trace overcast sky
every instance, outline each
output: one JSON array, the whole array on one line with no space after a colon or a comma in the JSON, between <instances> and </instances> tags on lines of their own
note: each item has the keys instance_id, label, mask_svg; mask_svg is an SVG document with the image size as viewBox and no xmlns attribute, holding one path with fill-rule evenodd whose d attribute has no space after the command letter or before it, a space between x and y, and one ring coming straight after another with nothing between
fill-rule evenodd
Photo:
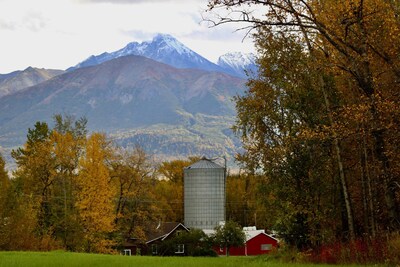
<instances>
[{"instance_id":1,"label":"overcast sky","mask_svg":"<svg viewBox=\"0 0 400 267\"><path fill-rule=\"evenodd\" d=\"M161 33L171 34L191 49L212 61L216 62L218 56L227 52L236 51L250 52L254 50L250 37L242 41L245 36L245 31L234 32L238 25L227 25L211 28L201 19L207 6L207 0L0 0L0 73L4 74L17 70L23 70L29 66L42 68L65 69L82 61L91 55L118 50L130 42L151 40L154 35Z\"/></svg>"}]
</instances>

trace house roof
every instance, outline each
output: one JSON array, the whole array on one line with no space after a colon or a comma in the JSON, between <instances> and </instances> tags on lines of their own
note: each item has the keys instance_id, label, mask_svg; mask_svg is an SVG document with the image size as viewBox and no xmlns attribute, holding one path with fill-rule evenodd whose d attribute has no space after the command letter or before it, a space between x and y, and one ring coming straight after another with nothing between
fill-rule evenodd
<instances>
[{"instance_id":1,"label":"house roof","mask_svg":"<svg viewBox=\"0 0 400 267\"><path fill-rule=\"evenodd\" d=\"M148 234L148 241L145 243L147 244L160 239L164 240L172 233L177 229L182 226L186 231L189 231L189 229L185 227L182 223L172 222L166 222L164 223L160 223L152 232Z\"/></svg>"}]
</instances>

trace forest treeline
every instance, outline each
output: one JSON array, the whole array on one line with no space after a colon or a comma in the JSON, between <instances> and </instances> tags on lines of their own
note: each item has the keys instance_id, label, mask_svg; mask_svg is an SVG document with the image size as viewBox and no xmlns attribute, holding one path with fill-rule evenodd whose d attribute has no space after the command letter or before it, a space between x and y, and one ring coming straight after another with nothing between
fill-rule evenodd
<instances>
[{"instance_id":1,"label":"forest treeline","mask_svg":"<svg viewBox=\"0 0 400 267\"><path fill-rule=\"evenodd\" d=\"M300 248L315 247L339 241L352 243L358 240L377 240L390 240L400 231L400 83L400 2L393 0L271 0L264 1L243 0L214 0L209 2L210 21L215 25L241 22L240 26L248 30L255 43L258 54L259 73L250 74L245 95L236 97L237 118L234 130L241 137L245 152L237 157L245 171L260 177L264 208L269 211L268 221L282 234L289 243ZM397 237L397 250L400 242Z\"/></svg>"},{"instance_id":2,"label":"forest treeline","mask_svg":"<svg viewBox=\"0 0 400 267\"><path fill-rule=\"evenodd\" d=\"M71 251L106 253L116 253L121 249L124 242L129 238L137 238L143 242L148 240L147 234L152 232L159 222L183 222L183 169L199 159L195 157L184 160L179 160L157 163L139 147L131 149L123 149L110 142L105 135L100 133L87 134L85 117L77 120L70 116L54 115L54 128L50 129L46 122L38 122L28 131L26 144L22 147L11 152L17 166L10 178L6 172L4 159L0 156L0 250L40 250L63 249ZM233 197L243 194L244 185L236 178L228 183L228 192L229 218L245 223L246 213L250 213L244 203L253 203L252 209L256 210L254 197L246 199Z\"/></svg>"}]
</instances>

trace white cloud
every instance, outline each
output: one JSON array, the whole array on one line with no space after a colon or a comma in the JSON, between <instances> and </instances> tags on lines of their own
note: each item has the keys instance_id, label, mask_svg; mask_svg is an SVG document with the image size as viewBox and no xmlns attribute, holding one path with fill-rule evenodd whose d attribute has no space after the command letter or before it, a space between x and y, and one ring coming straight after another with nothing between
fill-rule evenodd
<instances>
[{"instance_id":1,"label":"white cloud","mask_svg":"<svg viewBox=\"0 0 400 267\"><path fill-rule=\"evenodd\" d=\"M75 0L75 1L83 3L104 3L123 4L131 4L150 3L168 3L166 2L172 3L170 2L179 3L184 3L189 1L187 0ZM200 2L206 2L203 0L193 0L191 1Z\"/></svg>"},{"instance_id":2,"label":"white cloud","mask_svg":"<svg viewBox=\"0 0 400 267\"><path fill-rule=\"evenodd\" d=\"M217 56L228 51L237 50L249 50L249 42L241 43L244 33L234 33L236 25L208 28L201 20L201 12L207 5L207 0L155 0L151 1L105 0L0 0L0 73L5 73L30 66L65 69L83 60L93 54L99 54L106 51L114 51L123 47L129 42L149 40L157 33L169 33L200 54L212 60L216 60ZM93 4L82 4L85 2Z\"/></svg>"}]
</instances>

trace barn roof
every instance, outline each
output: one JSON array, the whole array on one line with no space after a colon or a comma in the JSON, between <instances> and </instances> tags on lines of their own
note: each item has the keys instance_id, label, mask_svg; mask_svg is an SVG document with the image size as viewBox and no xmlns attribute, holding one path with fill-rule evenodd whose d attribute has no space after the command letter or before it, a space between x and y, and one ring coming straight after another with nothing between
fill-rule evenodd
<instances>
[{"instance_id":1,"label":"barn roof","mask_svg":"<svg viewBox=\"0 0 400 267\"><path fill-rule=\"evenodd\" d=\"M246 236L246 242L261 234L262 234L272 239L277 241L277 242L279 241L275 238L267 234L266 234L264 230L244 230L244 232Z\"/></svg>"},{"instance_id":2,"label":"barn roof","mask_svg":"<svg viewBox=\"0 0 400 267\"><path fill-rule=\"evenodd\" d=\"M266 236L279 242L277 239L265 233L265 230L256 230L256 227L243 227L243 231L245 234L245 240L246 242L261 234L265 235ZM207 236L211 236L215 234L215 230L203 230L203 231Z\"/></svg>"},{"instance_id":3,"label":"barn roof","mask_svg":"<svg viewBox=\"0 0 400 267\"><path fill-rule=\"evenodd\" d=\"M214 169L219 168L217 169L222 169L225 167L219 166L221 165L215 163L209 159L208 159L204 157L202 159L191 165L186 168L187 169Z\"/></svg>"},{"instance_id":4,"label":"barn roof","mask_svg":"<svg viewBox=\"0 0 400 267\"><path fill-rule=\"evenodd\" d=\"M246 236L246 241L247 241L259 235L260 234L265 234L265 231L263 230L252 230L248 231L244 230L244 232Z\"/></svg>"}]
</instances>

